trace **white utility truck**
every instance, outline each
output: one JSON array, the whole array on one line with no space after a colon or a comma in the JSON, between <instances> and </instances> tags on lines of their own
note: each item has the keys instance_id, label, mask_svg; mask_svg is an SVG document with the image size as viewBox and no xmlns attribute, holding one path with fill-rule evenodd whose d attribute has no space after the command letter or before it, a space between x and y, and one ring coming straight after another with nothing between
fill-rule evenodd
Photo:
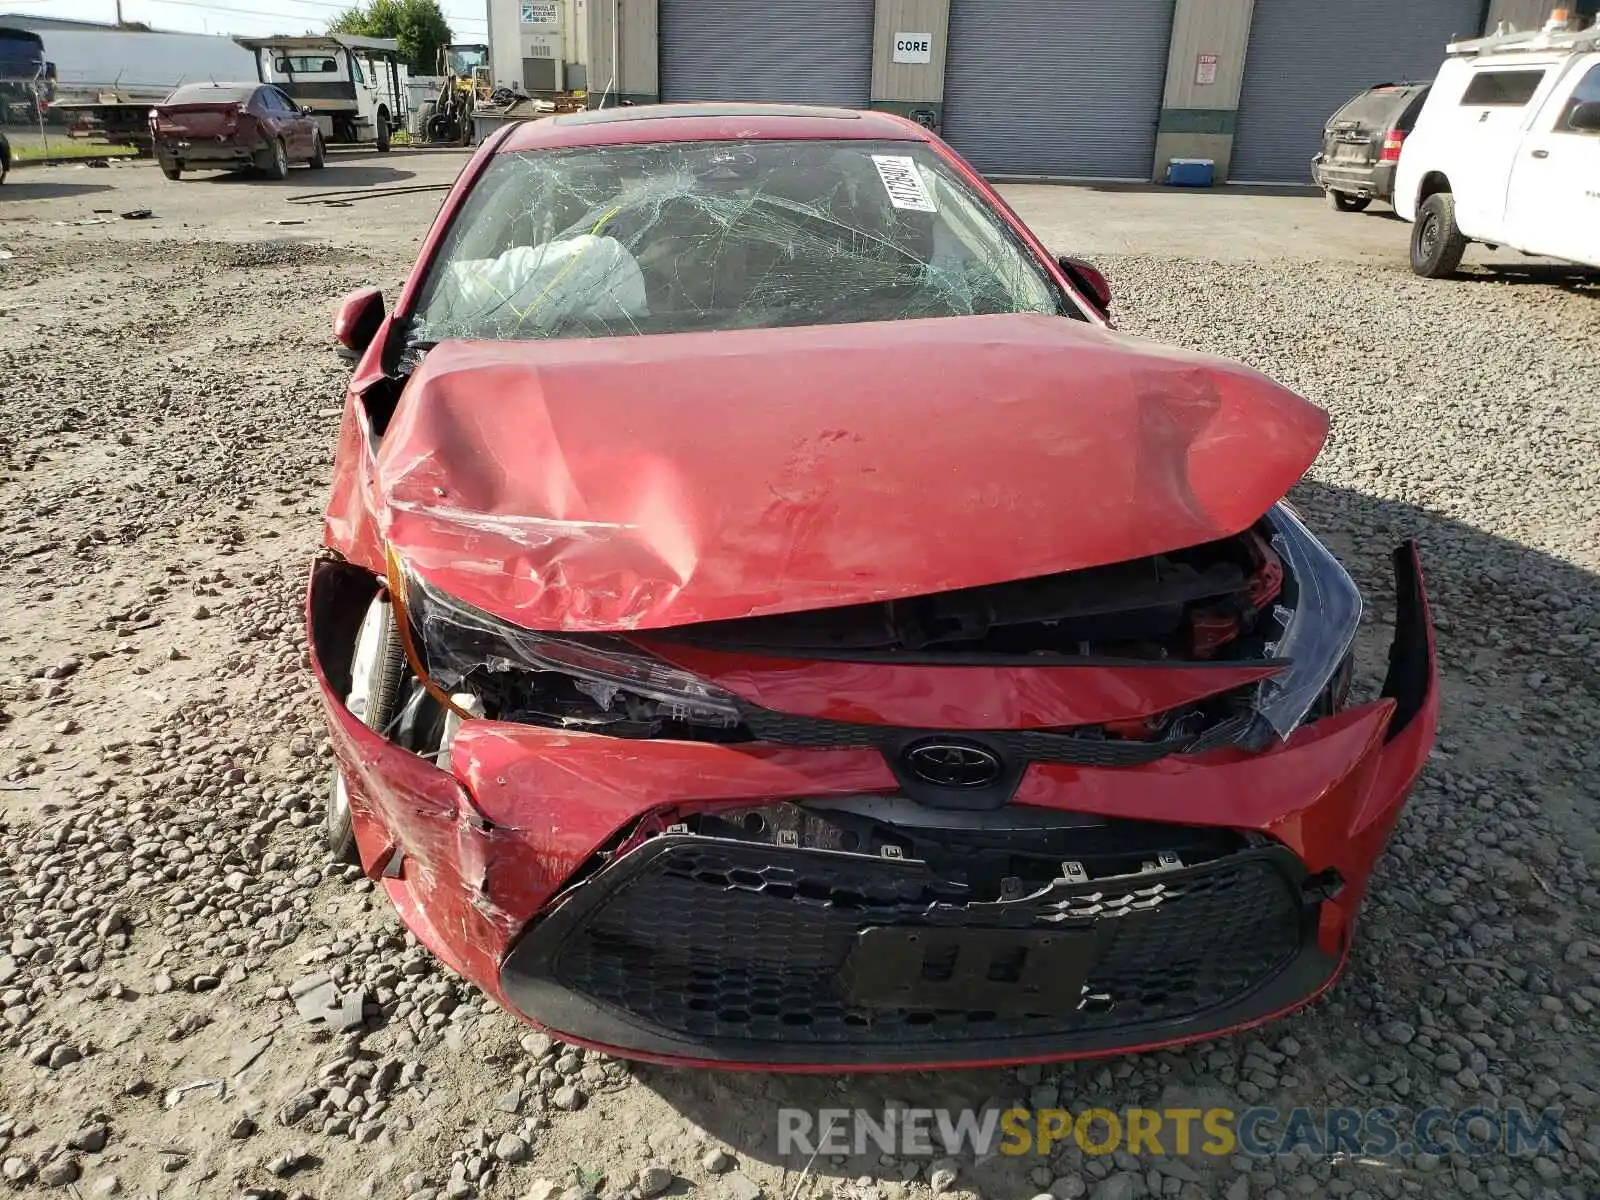
<instances>
[{"instance_id":1,"label":"white utility truck","mask_svg":"<svg viewBox=\"0 0 1600 1200\"><path fill-rule=\"evenodd\" d=\"M298 37L239 38L239 43L254 52L259 81L275 85L316 118L326 144L374 143L379 152L389 151L392 133L405 128L408 103L405 85L407 72L400 62L395 39L330 34Z\"/></svg>"},{"instance_id":2,"label":"white utility truck","mask_svg":"<svg viewBox=\"0 0 1600 1200\"><path fill-rule=\"evenodd\" d=\"M1402 150L1394 184L1394 207L1401 217L1413 223L1410 258L1413 271L1425 277L1444 277L1454 272L1468 243L1475 242L1600 268L1600 27L1574 30L1559 13L1541 31L1504 34L1450 44L1444 64Z\"/></svg>"}]
</instances>

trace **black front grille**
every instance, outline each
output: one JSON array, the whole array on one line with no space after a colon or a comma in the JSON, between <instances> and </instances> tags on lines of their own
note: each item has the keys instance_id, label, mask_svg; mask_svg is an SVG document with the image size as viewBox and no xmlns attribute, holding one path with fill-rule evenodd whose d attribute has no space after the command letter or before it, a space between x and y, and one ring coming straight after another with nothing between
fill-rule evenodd
<instances>
[{"instance_id":1,"label":"black front grille","mask_svg":"<svg viewBox=\"0 0 1600 1200\"><path fill-rule=\"evenodd\" d=\"M1016 901L975 902L917 862L669 834L648 842L599 872L528 933L508 961L502 979L509 996L540 1022L625 1049L764 1062L850 1060L857 1052L882 1062L1070 1051L1075 1044L1131 1044L1218 1020L1273 983L1314 941L1316 905L1302 899L1303 868L1282 847L1249 848L1199 866L1078 883L1059 881L1042 894ZM887 928L1059 931L1086 941L1089 961L1081 998L1054 1011L1032 1012L1012 1004L895 1007L851 1000L846 965L864 930Z\"/></svg>"}]
</instances>

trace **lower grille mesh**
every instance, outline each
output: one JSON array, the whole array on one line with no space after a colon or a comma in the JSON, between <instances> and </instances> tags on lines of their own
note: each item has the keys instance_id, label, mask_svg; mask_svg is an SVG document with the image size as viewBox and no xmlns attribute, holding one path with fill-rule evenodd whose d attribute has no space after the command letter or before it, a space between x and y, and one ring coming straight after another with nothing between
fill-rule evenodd
<instances>
[{"instance_id":1,"label":"lower grille mesh","mask_svg":"<svg viewBox=\"0 0 1600 1200\"><path fill-rule=\"evenodd\" d=\"M964 905L955 886L931 877L919 864L685 836L612 884L607 879L620 862L587 883L589 912L564 933L550 965L556 983L645 1025L693 1039L728 1039L750 1043L796 1042L841 1047L917 1042L947 1045L1103 1031L1148 1024L1172 1025L1236 1001L1277 974L1294 958L1315 914L1301 904L1282 851L1248 850L1190 870L1056 887L1034 900ZM863 929L908 926L1093 932L1097 946L1079 1008L1051 1013L854 1005L845 997L839 973Z\"/></svg>"}]
</instances>

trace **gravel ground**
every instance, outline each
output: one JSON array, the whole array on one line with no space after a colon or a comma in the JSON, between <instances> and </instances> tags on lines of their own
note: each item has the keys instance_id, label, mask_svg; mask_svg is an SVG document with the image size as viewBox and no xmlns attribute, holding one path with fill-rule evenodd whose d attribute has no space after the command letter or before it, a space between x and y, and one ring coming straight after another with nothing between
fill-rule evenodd
<instances>
[{"instance_id":1,"label":"gravel ground","mask_svg":"<svg viewBox=\"0 0 1600 1200\"><path fill-rule=\"evenodd\" d=\"M387 242L364 235L362 209L320 211L311 241L211 240L206 230L55 227L42 215L0 231L0 465L0 561L8 565L0 609L0 1187L106 1196L642 1197L664 1191L729 1200L902 1200L915 1196L1202 1197L1592 1196L1600 1187L1600 873L1595 811L1600 735L1600 367L1596 287L1564 277L1425 283L1381 264L1107 259L1129 330L1247 359L1334 412L1331 444L1295 499L1349 561L1370 600L1359 685L1376 689L1392 606L1386 552L1404 536L1418 537L1439 626L1445 697L1441 742L1378 872L1348 976L1313 1009L1250 1034L1189 1048L1056 1068L834 1079L680 1072L608 1061L532 1034L432 963L366 881L325 861L317 831L329 762L307 673L299 602L318 527L344 374L325 333L330 301L349 286L399 281L437 196L390 215L411 233ZM1368 1105L1565 1109L1562 1149L1533 1158L1412 1155L1388 1160L1052 1156L934 1164L868 1155L803 1163L774 1153L775 1107L1011 1102L1049 1106Z\"/></svg>"}]
</instances>

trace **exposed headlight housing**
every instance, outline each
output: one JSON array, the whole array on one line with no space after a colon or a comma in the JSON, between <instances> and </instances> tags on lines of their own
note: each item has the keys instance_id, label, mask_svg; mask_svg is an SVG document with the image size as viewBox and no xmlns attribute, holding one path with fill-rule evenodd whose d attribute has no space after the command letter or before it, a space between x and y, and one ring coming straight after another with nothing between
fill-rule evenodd
<instances>
[{"instance_id":1,"label":"exposed headlight housing","mask_svg":"<svg viewBox=\"0 0 1600 1200\"><path fill-rule=\"evenodd\" d=\"M422 671L441 691L479 694L489 684L495 691L534 695L551 692L555 685L568 685L587 701L572 711L556 703L547 715L553 723L589 726L625 721L667 720L723 728L735 727L741 719L733 698L701 679L645 654L622 639L603 635L575 636L531 631L491 615L432 585L395 555L396 584Z\"/></svg>"},{"instance_id":2,"label":"exposed headlight housing","mask_svg":"<svg viewBox=\"0 0 1600 1200\"><path fill-rule=\"evenodd\" d=\"M1268 515L1272 546L1285 564L1285 590L1268 616L1281 630L1264 648L1269 656L1291 660L1287 668L1262 684L1258 702L1259 722L1280 739L1286 739L1303 721L1329 687L1347 672L1350 652L1363 611L1362 595L1343 566L1310 532L1287 504L1279 503Z\"/></svg>"}]
</instances>

